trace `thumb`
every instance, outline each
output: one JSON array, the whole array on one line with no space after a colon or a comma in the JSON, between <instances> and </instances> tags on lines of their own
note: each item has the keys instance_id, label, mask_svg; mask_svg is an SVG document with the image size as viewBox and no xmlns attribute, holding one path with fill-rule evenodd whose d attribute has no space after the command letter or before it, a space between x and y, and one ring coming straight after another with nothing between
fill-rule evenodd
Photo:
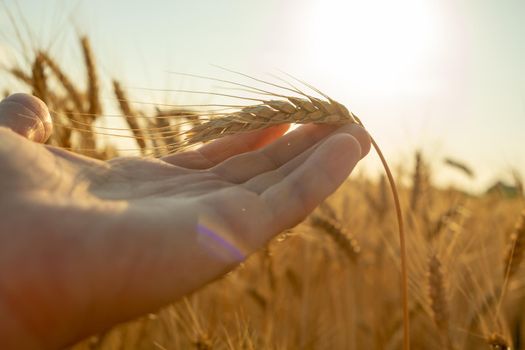
<instances>
[{"instance_id":1,"label":"thumb","mask_svg":"<svg viewBox=\"0 0 525 350\"><path fill-rule=\"evenodd\" d=\"M45 143L52 133L52 121L47 107L45 103L36 97L26 94L18 93L9 96L0 102L0 127L6 127L30 140L40 143Z\"/></svg>"}]
</instances>

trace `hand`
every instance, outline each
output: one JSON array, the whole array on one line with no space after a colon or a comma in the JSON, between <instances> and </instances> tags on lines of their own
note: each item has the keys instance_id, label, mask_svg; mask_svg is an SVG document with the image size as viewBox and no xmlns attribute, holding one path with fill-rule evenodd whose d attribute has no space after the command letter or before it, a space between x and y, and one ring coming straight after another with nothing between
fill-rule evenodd
<instances>
[{"instance_id":1,"label":"hand","mask_svg":"<svg viewBox=\"0 0 525 350\"><path fill-rule=\"evenodd\" d=\"M367 133L355 124L338 128L316 125L306 125L282 136L288 126L280 126L221 139L193 151L172 155L162 159L120 158L105 162L92 159L31 141L6 128L0 129L0 349L48 349L59 348L120 322L157 309L223 275L280 232L299 223L345 180L358 161L369 151L370 144ZM48 134L45 121L51 119L42 101L18 93L0 103L0 123L35 141L44 142ZM20 120L35 122L29 127L17 127Z\"/></svg>"}]
</instances>

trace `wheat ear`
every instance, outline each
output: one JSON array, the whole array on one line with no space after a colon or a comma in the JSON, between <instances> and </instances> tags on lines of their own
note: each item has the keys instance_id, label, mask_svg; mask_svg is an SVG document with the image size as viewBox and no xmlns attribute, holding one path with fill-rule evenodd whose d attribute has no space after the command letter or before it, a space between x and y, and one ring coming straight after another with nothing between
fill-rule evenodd
<instances>
[{"instance_id":1,"label":"wheat ear","mask_svg":"<svg viewBox=\"0 0 525 350\"><path fill-rule=\"evenodd\" d=\"M18 79L20 81L28 85L28 86L32 86L33 85L33 81L32 77L22 71L21 69L17 68L11 68L9 71L11 75Z\"/></svg>"},{"instance_id":2,"label":"wheat ear","mask_svg":"<svg viewBox=\"0 0 525 350\"><path fill-rule=\"evenodd\" d=\"M448 330L448 325L449 317L444 282L441 262L436 254L431 254L428 265L428 288L430 303L433 315L433 319L437 327L442 331Z\"/></svg>"},{"instance_id":3,"label":"wheat ear","mask_svg":"<svg viewBox=\"0 0 525 350\"><path fill-rule=\"evenodd\" d=\"M412 211L416 210L421 196L423 183L423 163L421 151L416 151L415 156L415 161L414 172L412 178L412 187L410 199L410 207Z\"/></svg>"},{"instance_id":4,"label":"wheat ear","mask_svg":"<svg viewBox=\"0 0 525 350\"><path fill-rule=\"evenodd\" d=\"M403 350L410 350L410 318L408 300L408 276L407 267L406 244L404 225L404 221L399 197L396 184L391 171L386 160L374 138L370 135L371 143L380 159L388 179L390 185L395 207L398 226L398 230L400 245L401 277L401 289L403 313ZM363 123L356 117L358 123L364 127Z\"/></svg>"},{"instance_id":5,"label":"wheat ear","mask_svg":"<svg viewBox=\"0 0 525 350\"><path fill-rule=\"evenodd\" d=\"M76 109L79 113L83 112L82 98L78 90L74 85L66 74L62 70L58 64L48 55L44 52L40 52L39 56L42 60L49 68L56 78L62 85L65 90L69 95Z\"/></svg>"},{"instance_id":6,"label":"wheat ear","mask_svg":"<svg viewBox=\"0 0 525 350\"><path fill-rule=\"evenodd\" d=\"M135 138L135 139L141 150L142 154L144 154L146 150L145 138L143 134L137 119L130 105L126 95L119 82L113 79L113 87L114 93L118 101L120 109L125 119Z\"/></svg>"},{"instance_id":7,"label":"wheat ear","mask_svg":"<svg viewBox=\"0 0 525 350\"><path fill-rule=\"evenodd\" d=\"M48 100L48 94L46 77L44 69L43 61L39 55L37 55L33 63L32 68L32 79L33 95L39 97L42 101L47 102Z\"/></svg>"},{"instance_id":8,"label":"wheat ear","mask_svg":"<svg viewBox=\"0 0 525 350\"><path fill-rule=\"evenodd\" d=\"M318 215L311 216L311 222L312 226L320 228L332 238L334 242L338 245L348 258L352 262L356 262L361 249L356 239L349 234L336 220L330 219L326 217L322 217Z\"/></svg>"},{"instance_id":9,"label":"wheat ear","mask_svg":"<svg viewBox=\"0 0 525 350\"><path fill-rule=\"evenodd\" d=\"M307 99L292 97L287 97L287 100L261 100L261 104L249 106L243 108L236 112L218 116L209 121L193 127L189 132L185 143L189 145L201 142L210 141L228 135L261 129L274 125L289 123L307 124L308 123L341 124L348 122L358 123L352 114L342 105L334 101L325 101L313 97Z\"/></svg>"},{"instance_id":10,"label":"wheat ear","mask_svg":"<svg viewBox=\"0 0 525 350\"><path fill-rule=\"evenodd\" d=\"M428 266L428 293L433 320L440 333L442 341L445 341L444 345L449 349L454 349L449 335L449 321L450 317L447 298L446 294L445 281L443 274L441 261L436 253L430 255Z\"/></svg>"},{"instance_id":11,"label":"wheat ear","mask_svg":"<svg viewBox=\"0 0 525 350\"><path fill-rule=\"evenodd\" d=\"M81 44L86 68L87 76L87 82L88 86L87 90L88 102L88 113L92 116L93 120L96 116L101 115L102 109L99 97L99 85L98 76L96 72L96 68L94 58L89 40L87 37L81 37Z\"/></svg>"}]
</instances>

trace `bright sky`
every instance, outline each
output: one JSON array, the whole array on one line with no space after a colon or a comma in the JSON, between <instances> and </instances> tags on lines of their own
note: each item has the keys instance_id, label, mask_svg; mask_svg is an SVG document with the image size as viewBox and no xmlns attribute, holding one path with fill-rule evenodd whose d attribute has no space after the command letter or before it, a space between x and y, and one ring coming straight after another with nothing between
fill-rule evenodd
<instances>
[{"instance_id":1,"label":"bright sky","mask_svg":"<svg viewBox=\"0 0 525 350\"><path fill-rule=\"evenodd\" d=\"M480 189L500 178L506 178L514 167L525 175L525 36L525 1L521 0L351 0L275 0L257 1L239 0L147 1L113 0L0 0L0 51L0 60L10 61L21 47L6 13L7 7L22 32L29 26L35 43L45 47L52 43L51 53L71 71L82 74L82 61L74 31L89 34L103 75L120 78L127 87L218 89L209 83L168 74L169 70L208 75L238 80L236 76L211 67L210 62L269 79L268 72L277 73L283 70L311 83L344 104L361 117L393 163L411 164L414 148L422 148L432 161L437 181L441 184L455 183L471 189ZM191 103L210 103L210 96L158 94L142 90L133 90L133 99ZM471 181L442 165L442 159L447 156L463 161L477 172L476 181ZM364 164L366 169L375 169L378 161L369 157ZM0 89L12 83L0 75Z\"/></svg>"}]
</instances>

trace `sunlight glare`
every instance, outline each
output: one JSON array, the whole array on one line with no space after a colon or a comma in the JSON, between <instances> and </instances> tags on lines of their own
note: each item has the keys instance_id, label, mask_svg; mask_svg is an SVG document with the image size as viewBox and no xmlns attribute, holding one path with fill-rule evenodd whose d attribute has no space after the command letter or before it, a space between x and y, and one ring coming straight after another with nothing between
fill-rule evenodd
<instances>
[{"instance_id":1,"label":"sunlight glare","mask_svg":"<svg viewBox=\"0 0 525 350\"><path fill-rule=\"evenodd\" d=\"M309 42L308 56L305 63L310 66L323 65L324 70L328 67L332 70L336 70L352 81L354 86L375 92L390 93L395 91L416 90L428 88L421 85L420 77L421 69L432 62L432 55L439 47L437 31L439 13L432 5L433 1L404 0L393 1L387 0L351 1L328 0L318 2L311 12L311 23L316 23L308 26L306 38Z\"/></svg>"}]
</instances>

